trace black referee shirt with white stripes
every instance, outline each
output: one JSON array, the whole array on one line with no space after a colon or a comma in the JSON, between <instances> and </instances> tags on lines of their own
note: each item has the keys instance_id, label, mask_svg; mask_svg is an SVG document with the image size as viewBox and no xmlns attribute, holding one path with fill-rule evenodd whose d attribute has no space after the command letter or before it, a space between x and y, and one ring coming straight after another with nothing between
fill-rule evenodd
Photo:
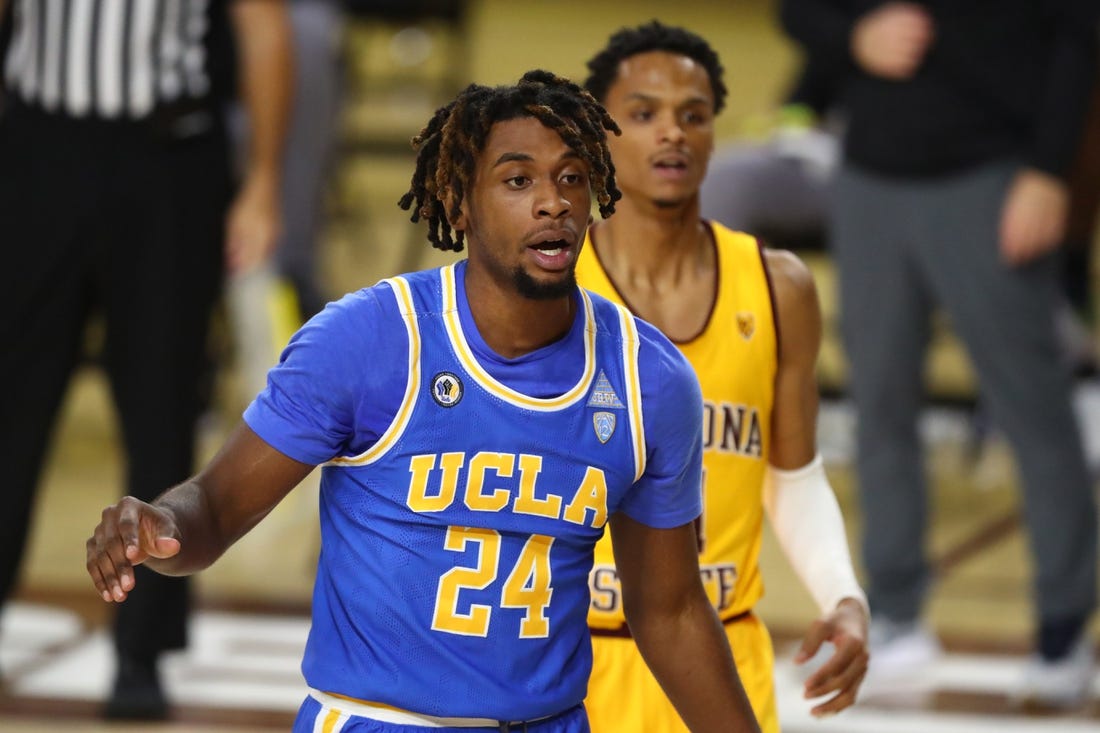
<instances>
[{"instance_id":1,"label":"black referee shirt with white stripes","mask_svg":"<svg viewBox=\"0 0 1100 733\"><path fill-rule=\"evenodd\" d=\"M226 93L232 87L232 63L227 14L228 0L8 0L11 32L2 67L5 94L29 106L77 118L142 120L162 107L203 105Z\"/></svg>"}]
</instances>

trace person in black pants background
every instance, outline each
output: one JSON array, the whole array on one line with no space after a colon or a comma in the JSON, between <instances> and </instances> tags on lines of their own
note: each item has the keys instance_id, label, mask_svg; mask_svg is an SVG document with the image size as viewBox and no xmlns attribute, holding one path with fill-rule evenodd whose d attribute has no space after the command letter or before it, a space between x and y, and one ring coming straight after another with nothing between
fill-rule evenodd
<instances>
[{"instance_id":1,"label":"person in black pants background","mask_svg":"<svg viewBox=\"0 0 1100 733\"><path fill-rule=\"evenodd\" d=\"M984 404L1013 447L1023 487L1023 512L1035 561L1034 595L1038 613L1034 653L1022 682L1023 698L1045 705L1078 706L1088 698L1095 661L1087 624L1096 606L1097 510L1070 399L1071 375L1062 360L1053 317L1060 298L1056 248L1064 239L1069 198L1066 176L1078 150L1096 64L1097 8L1091 0L922 0L782 0L783 27L813 56L845 70L837 99L847 116L841 167L833 182L828 238L838 265L843 337L850 364L849 388L856 403L859 493L863 511L863 559L868 572L872 620L869 686L892 670L914 672L938 652L938 642L919 621L931 576L924 548L927 497L916 420L924 394L922 369L932 307L943 306L975 367Z\"/></svg>"},{"instance_id":2,"label":"person in black pants background","mask_svg":"<svg viewBox=\"0 0 1100 733\"><path fill-rule=\"evenodd\" d=\"M3 110L0 116L0 223L5 261L0 273L0 378L8 391L0 406L0 464L6 468L5 511L0 516L0 602L14 591L31 517L33 497L54 422L74 366L80 359L85 325L93 313L101 313L106 330L101 357L119 417L127 462L126 493L147 500L193 472L195 420L202 408L203 356L211 310L219 294L223 270L244 271L267 258L278 232L279 161L290 85L290 45L285 6L278 0L136 0L52 2L0 0L8 41L3 57ZM156 669L160 653L186 645L188 581L138 570L144 575L139 593L117 613L114 631L118 673L105 714L117 718L160 718L168 712ZM240 87L253 130L245 175L234 190L222 106Z\"/></svg>"}]
</instances>

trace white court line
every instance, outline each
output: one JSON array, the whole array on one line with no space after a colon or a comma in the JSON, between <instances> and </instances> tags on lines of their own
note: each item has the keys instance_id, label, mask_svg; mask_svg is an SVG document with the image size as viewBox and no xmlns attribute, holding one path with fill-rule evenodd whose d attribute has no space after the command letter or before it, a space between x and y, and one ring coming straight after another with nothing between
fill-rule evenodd
<instances>
[{"instance_id":1,"label":"white court line","mask_svg":"<svg viewBox=\"0 0 1100 733\"><path fill-rule=\"evenodd\" d=\"M809 714L811 703L802 698L802 686L797 668L789 661L781 660L776 663L776 688L779 716L785 733L960 733L1049 733L1053 730L1070 733L1100 733L1100 724L1094 719L1084 719L1071 714L1031 717L1026 715L948 712L920 709L920 699L941 692L999 695L1011 698L1019 693L1025 659L1021 656L946 654L907 690L896 695L883 693L861 696L861 701L910 699L912 707L892 707L888 710L876 709L858 704L838 715L818 720ZM1094 692L1100 692L1100 675L1094 681Z\"/></svg>"},{"instance_id":2,"label":"white court line","mask_svg":"<svg viewBox=\"0 0 1100 733\"><path fill-rule=\"evenodd\" d=\"M53 647L78 641L85 630L80 617L75 613L52 606L14 602L6 605L0 616L0 669L7 673L32 663Z\"/></svg>"},{"instance_id":3,"label":"white court line","mask_svg":"<svg viewBox=\"0 0 1100 733\"><path fill-rule=\"evenodd\" d=\"M190 629L191 645L187 651L164 655L161 672L167 693L174 704L213 707L295 712L308 691L299 669L309 625L308 619L199 612L194 615ZM63 624L55 622L44 640L75 642L61 652L51 652L46 644L35 645L22 654L22 661L33 662L33 668L11 683L11 692L18 696L100 701L107 696L115 669L108 631L102 628L83 637L61 634ZM5 614L5 631L11 626L17 633L0 636L0 647L5 659L16 658L18 632L34 625L21 604L13 604Z\"/></svg>"}]
</instances>

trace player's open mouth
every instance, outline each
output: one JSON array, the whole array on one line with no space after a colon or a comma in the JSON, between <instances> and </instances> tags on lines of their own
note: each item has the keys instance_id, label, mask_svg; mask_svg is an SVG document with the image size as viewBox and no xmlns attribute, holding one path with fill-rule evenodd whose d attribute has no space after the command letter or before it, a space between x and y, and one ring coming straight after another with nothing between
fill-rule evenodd
<instances>
[{"instance_id":1,"label":"player's open mouth","mask_svg":"<svg viewBox=\"0 0 1100 733\"><path fill-rule=\"evenodd\" d=\"M570 246L568 243L563 240L554 240L541 243L533 248L548 256L554 256L559 254Z\"/></svg>"},{"instance_id":2,"label":"player's open mouth","mask_svg":"<svg viewBox=\"0 0 1100 733\"><path fill-rule=\"evenodd\" d=\"M575 258L576 252L575 240L571 239L569 233L558 230L553 233L544 232L537 237L538 241L529 244L528 249L536 266L544 271L559 272L568 269Z\"/></svg>"}]
</instances>

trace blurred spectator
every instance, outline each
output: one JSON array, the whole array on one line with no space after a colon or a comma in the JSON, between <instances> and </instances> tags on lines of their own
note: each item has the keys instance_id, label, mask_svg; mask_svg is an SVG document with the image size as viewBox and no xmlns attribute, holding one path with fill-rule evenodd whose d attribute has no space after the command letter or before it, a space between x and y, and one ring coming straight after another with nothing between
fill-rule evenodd
<instances>
[{"instance_id":1,"label":"blurred spectator","mask_svg":"<svg viewBox=\"0 0 1100 733\"><path fill-rule=\"evenodd\" d=\"M289 9L294 46L294 93L285 148L282 193L283 230L274 256L280 273L293 287L302 321L321 311L328 299L320 283L317 271L317 246L322 224L322 197L338 134L338 119L343 89L341 48L344 16L340 0L292 0Z\"/></svg>"},{"instance_id":2,"label":"blurred spectator","mask_svg":"<svg viewBox=\"0 0 1100 733\"><path fill-rule=\"evenodd\" d=\"M342 39L344 15L342 0L291 0L288 9L293 46L293 90L284 149L282 185L279 194L282 228L273 257L266 263L237 273L227 281L227 305L232 328L240 386L238 393L244 405L265 387L267 370L274 365L292 333L307 319L321 310L327 300L318 275L318 252L321 234L324 188L337 141L339 112L343 93ZM233 134L242 149L250 136L246 118L233 114Z\"/></svg>"},{"instance_id":3,"label":"blurred spectator","mask_svg":"<svg viewBox=\"0 0 1100 733\"><path fill-rule=\"evenodd\" d=\"M930 576L923 546L927 500L916 423L923 393L922 364L932 305L942 305L967 348L991 414L1012 445L1022 477L1026 521L1035 558L1035 595L1039 613L1035 655L1027 667L1026 697L1045 704L1076 705L1086 698L1094 655L1086 630L1096 597L1096 511L1070 398L1070 375L1060 357L1053 316L1060 296L1055 249L1064 236L1069 194L1065 180L1081 134L1096 57L1096 10L1087 0L1040 3L1023 0L1004 0L996 4L887 2L862 0L783 0L784 27L814 55L849 69L840 88L840 102L847 115L843 154L831 205L830 238L839 267L843 333L851 367L850 386L858 411L858 470L864 516L864 558L869 574L873 622L871 675L880 679L935 655L939 643L919 622Z\"/></svg>"},{"instance_id":4,"label":"blurred spectator","mask_svg":"<svg viewBox=\"0 0 1100 733\"><path fill-rule=\"evenodd\" d=\"M830 73L820 63L807 59L779 109L768 117L773 128L765 139L740 140L722 147L714 155L700 193L703 218L732 223L734 229L749 232L771 244L799 251L824 249L830 180L835 172L843 129L843 113L836 104L836 72ZM1094 335L1088 328L1092 321L1091 275L1097 210L1100 205L1100 84L1096 84L1084 141L1069 176L1070 207L1060 269L1066 302L1057 311L1056 324L1060 345L1076 376L1095 375L1100 367ZM983 411L976 411L975 428L980 438L989 431Z\"/></svg>"},{"instance_id":5,"label":"blurred spectator","mask_svg":"<svg viewBox=\"0 0 1100 733\"><path fill-rule=\"evenodd\" d=\"M218 294L224 265L234 272L256 266L268 257L278 231L279 162L289 84L289 36L284 5L276 0L57 2L11 0L3 10L12 30L3 65L4 110L0 120L0 218L4 228L6 266L0 269L0 337L5 345L0 361L0 378L12 387L0 410L0 463L7 468L6 508L0 529L0 600L13 591L31 517L32 500L54 419L81 350L84 327L93 313L102 314L106 333L101 355L117 409L127 461L126 492L147 501L193 470L194 422L204 402L200 386L210 310ZM142 588L117 614L114 630L117 674L106 712L112 718L158 718L167 712L156 668L160 653L186 644L188 582L139 569ZM238 80L253 128L246 175L234 196L224 124L224 104L233 94Z\"/></svg>"},{"instance_id":6,"label":"blurred spectator","mask_svg":"<svg viewBox=\"0 0 1100 733\"><path fill-rule=\"evenodd\" d=\"M765 141L740 141L716 151L701 189L701 212L704 218L723 222L735 230L748 232L778 247L797 250L818 249L823 246L828 184L836 166L840 121L832 111L835 100L836 74L808 59L799 72L794 84L776 113L774 130Z\"/></svg>"}]
</instances>

